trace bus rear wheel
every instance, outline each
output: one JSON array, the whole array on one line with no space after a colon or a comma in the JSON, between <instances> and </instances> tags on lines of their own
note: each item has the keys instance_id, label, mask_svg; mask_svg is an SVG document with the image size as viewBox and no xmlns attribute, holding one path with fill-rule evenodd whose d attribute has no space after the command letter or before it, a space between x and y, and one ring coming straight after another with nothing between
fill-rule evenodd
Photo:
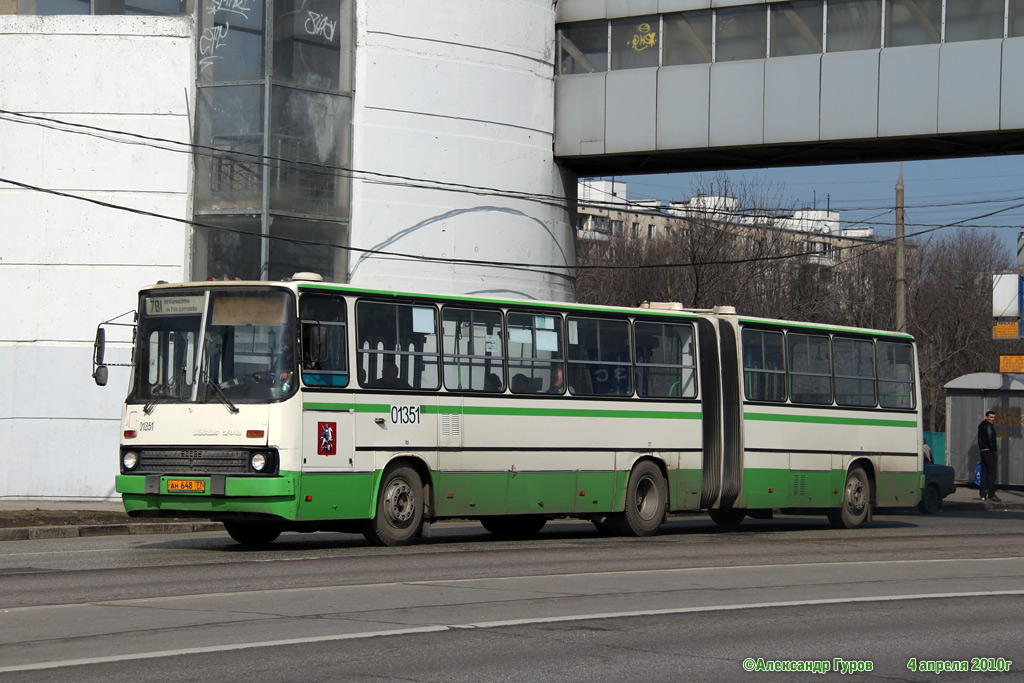
<instances>
[{"instance_id":1,"label":"bus rear wheel","mask_svg":"<svg viewBox=\"0 0 1024 683\"><path fill-rule=\"evenodd\" d=\"M424 503L422 482L415 470L407 466L400 466L385 471L378 497L375 517L362 523L362 532L367 541L374 545L385 546L405 545L415 537L422 523Z\"/></svg>"},{"instance_id":2,"label":"bus rear wheel","mask_svg":"<svg viewBox=\"0 0 1024 683\"><path fill-rule=\"evenodd\" d=\"M828 519L833 527L852 529L860 527L867 519L870 511L871 491L871 483L863 467L855 466L848 472L841 508L828 511Z\"/></svg>"},{"instance_id":3,"label":"bus rear wheel","mask_svg":"<svg viewBox=\"0 0 1024 683\"><path fill-rule=\"evenodd\" d=\"M528 538L534 536L545 526L547 518L537 515L512 515L480 518L481 524L487 531L500 537L514 539Z\"/></svg>"},{"instance_id":4,"label":"bus rear wheel","mask_svg":"<svg viewBox=\"0 0 1024 683\"><path fill-rule=\"evenodd\" d=\"M631 473L627 484L624 511L610 516L608 522L612 529L620 535L633 536L649 536L655 533L664 519L667 503L667 492L664 478L659 468L652 461L642 461L636 465Z\"/></svg>"},{"instance_id":5,"label":"bus rear wheel","mask_svg":"<svg viewBox=\"0 0 1024 683\"><path fill-rule=\"evenodd\" d=\"M242 545L253 547L267 546L279 537L281 530L274 525L253 523L225 521L223 522L225 529L231 538Z\"/></svg>"}]
</instances>

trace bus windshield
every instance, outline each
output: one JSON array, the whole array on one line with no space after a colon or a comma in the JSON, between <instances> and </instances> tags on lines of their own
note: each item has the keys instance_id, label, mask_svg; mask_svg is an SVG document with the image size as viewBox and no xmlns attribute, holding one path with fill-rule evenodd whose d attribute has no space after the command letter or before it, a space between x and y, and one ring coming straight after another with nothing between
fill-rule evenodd
<instances>
[{"instance_id":1,"label":"bus windshield","mask_svg":"<svg viewBox=\"0 0 1024 683\"><path fill-rule=\"evenodd\" d=\"M296 391L295 324L293 296L288 292L264 289L222 291L151 292L143 295L140 302L137 343L130 400L147 402L147 406L157 402L198 402L253 403L281 400Z\"/></svg>"}]
</instances>

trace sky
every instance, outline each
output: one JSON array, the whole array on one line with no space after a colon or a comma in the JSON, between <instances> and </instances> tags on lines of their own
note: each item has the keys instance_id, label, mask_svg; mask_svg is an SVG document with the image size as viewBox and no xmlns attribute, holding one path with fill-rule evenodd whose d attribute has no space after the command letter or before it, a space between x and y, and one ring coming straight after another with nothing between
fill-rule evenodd
<instances>
[{"instance_id":1,"label":"sky","mask_svg":"<svg viewBox=\"0 0 1024 683\"><path fill-rule=\"evenodd\" d=\"M971 229L995 232L1005 245L1011 262L1016 262L1017 238L1024 225L1024 155L903 162L907 236L937 226L960 222ZM841 224L844 228L863 223L874 227L876 236L885 238L894 234L895 188L901 164L895 163L813 166L735 171L726 172L730 183L755 181L768 184L773 192L780 195L782 207L830 209L840 212ZM666 201L686 200L696 194L695 188L718 174L701 173L697 174L665 174L616 177L627 184L627 195L630 200L659 199ZM931 232L929 236L945 235L958 228L952 227Z\"/></svg>"}]
</instances>

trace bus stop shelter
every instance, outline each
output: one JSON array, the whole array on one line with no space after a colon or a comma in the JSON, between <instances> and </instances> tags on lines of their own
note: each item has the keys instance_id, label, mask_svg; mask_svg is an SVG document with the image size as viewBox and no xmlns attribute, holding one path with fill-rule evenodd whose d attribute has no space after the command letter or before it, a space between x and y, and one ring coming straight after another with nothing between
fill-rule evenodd
<instances>
[{"instance_id":1,"label":"bus stop shelter","mask_svg":"<svg viewBox=\"0 0 1024 683\"><path fill-rule=\"evenodd\" d=\"M998 447L997 486L1024 486L1024 428L1021 423L1024 410L1024 374L972 373L955 379L946 384L946 434L947 464L954 467L956 480L973 483L979 458L977 439L978 426L987 410L995 410Z\"/></svg>"}]
</instances>

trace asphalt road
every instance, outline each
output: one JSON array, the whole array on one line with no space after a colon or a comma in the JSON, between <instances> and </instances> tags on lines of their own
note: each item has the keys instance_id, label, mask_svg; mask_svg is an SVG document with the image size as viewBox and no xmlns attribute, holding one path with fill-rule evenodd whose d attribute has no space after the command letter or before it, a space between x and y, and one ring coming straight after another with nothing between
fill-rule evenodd
<instances>
[{"instance_id":1,"label":"asphalt road","mask_svg":"<svg viewBox=\"0 0 1024 683\"><path fill-rule=\"evenodd\" d=\"M738 532L721 532L704 517L674 519L652 539L602 538L585 522L553 523L531 541L498 542L473 523L436 525L431 539L406 548L370 548L358 536L286 534L267 551L246 551L220 532L156 536L116 536L5 543L0 556L0 681L273 680L517 681L532 680L792 680L815 675L800 671L767 672L761 669L810 667L833 677L876 680L1018 680L1024 670L1020 620L1024 599L1024 513L974 513L877 517L871 528L842 532L813 517L745 522ZM962 662L976 671L936 673L933 668L959 668Z\"/></svg>"}]
</instances>

